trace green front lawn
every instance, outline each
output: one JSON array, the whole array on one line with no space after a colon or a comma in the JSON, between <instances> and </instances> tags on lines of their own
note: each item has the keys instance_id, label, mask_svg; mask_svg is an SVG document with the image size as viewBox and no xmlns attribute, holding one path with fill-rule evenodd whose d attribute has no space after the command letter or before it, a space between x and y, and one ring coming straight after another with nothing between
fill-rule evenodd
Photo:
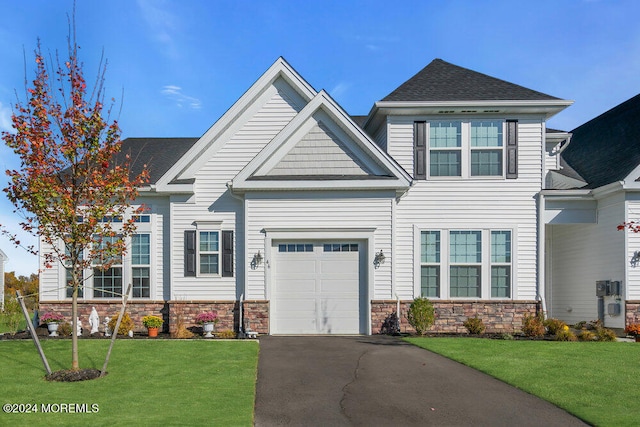
<instances>
[{"instance_id":1,"label":"green front lawn","mask_svg":"<svg viewBox=\"0 0 640 427\"><path fill-rule=\"evenodd\" d=\"M1 403L37 404L39 413L23 414L0 413L0 425L65 425L124 426L191 425L252 426L258 355L258 343L253 341L167 340L136 340L122 339L115 343L108 369L108 374L104 378L72 383L49 382L44 379L45 369L31 340L0 341L0 397ZM109 340L79 340L80 367L101 369L109 344ZM69 368L71 359L71 340L43 340L42 344L53 371ZM98 407L98 413L42 413L42 407L54 410L66 403Z\"/></svg>"},{"instance_id":2,"label":"green front lawn","mask_svg":"<svg viewBox=\"0 0 640 427\"><path fill-rule=\"evenodd\" d=\"M553 403L591 424L601 426L626 426L637 425L640 421L640 406L638 402L638 389L640 382L640 343L593 342L508 341L466 338L406 338L408 342L429 350L472 367Z\"/></svg>"}]
</instances>

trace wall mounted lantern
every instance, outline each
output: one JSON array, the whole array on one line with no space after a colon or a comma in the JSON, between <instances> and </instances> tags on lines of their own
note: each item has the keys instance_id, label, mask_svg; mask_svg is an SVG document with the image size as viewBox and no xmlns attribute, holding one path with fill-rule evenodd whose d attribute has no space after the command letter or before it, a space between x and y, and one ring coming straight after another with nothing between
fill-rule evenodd
<instances>
[{"instance_id":1,"label":"wall mounted lantern","mask_svg":"<svg viewBox=\"0 0 640 427\"><path fill-rule=\"evenodd\" d=\"M263 257L260 252L260 250L257 250L259 251L255 254L254 255L251 262L251 267L252 269L256 269L262 262L263 261Z\"/></svg>"},{"instance_id":2,"label":"wall mounted lantern","mask_svg":"<svg viewBox=\"0 0 640 427\"><path fill-rule=\"evenodd\" d=\"M374 260L373 262L375 267L377 268L382 264L385 262L385 255L384 255L382 250L379 251L379 252L375 254Z\"/></svg>"},{"instance_id":3,"label":"wall mounted lantern","mask_svg":"<svg viewBox=\"0 0 640 427\"><path fill-rule=\"evenodd\" d=\"M637 267L640 262L640 251L635 251L630 261L631 266L633 267Z\"/></svg>"}]
</instances>

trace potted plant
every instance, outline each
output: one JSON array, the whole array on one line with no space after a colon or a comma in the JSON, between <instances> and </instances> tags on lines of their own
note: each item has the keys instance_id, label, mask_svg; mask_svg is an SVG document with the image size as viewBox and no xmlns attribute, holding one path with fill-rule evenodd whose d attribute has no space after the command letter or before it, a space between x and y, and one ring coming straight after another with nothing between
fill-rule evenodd
<instances>
[{"instance_id":1,"label":"potted plant","mask_svg":"<svg viewBox=\"0 0 640 427\"><path fill-rule=\"evenodd\" d=\"M58 336L57 332L58 328L60 322L64 320L64 318L61 314L54 312L46 312L40 317L40 321L44 324L46 324L51 337Z\"/></svg>"},{"instance_id":2,"label":"potted plant","mask_svg":"<svg viewBox=\"0 0 640 427\"><path fill-rule=\"evenodd\" d=\"M153 315L147 315L142 318L143 325L148 328L148 333L149 337L157 337L158 333L159 327L161 327L163 323L163 319L161 317Z\"/></svg>"},{"instance_id":3,"label":"potted plant","mask_svg":"<svg viewBox=\"0 0 640 427\"><path fill-rule=\"evenodd\" d=\"M212 332L214 331L214 326L217 321L217 313L212 311L208 311L210 312L205 312L201 313L197 316L195 320L198 324L202 325L205 338L213 338Z\"/></svg>"},{"instance_id":4,"label":"potted plant","mask_svg":"<svg viewBox=\"0 0 640 427\"><path fill-rule=\"evenodd\" d=\"M640 323L631 323L624 329L627 334L635 337L636 342L640 342Z\"/></svg>"}]
</instances>

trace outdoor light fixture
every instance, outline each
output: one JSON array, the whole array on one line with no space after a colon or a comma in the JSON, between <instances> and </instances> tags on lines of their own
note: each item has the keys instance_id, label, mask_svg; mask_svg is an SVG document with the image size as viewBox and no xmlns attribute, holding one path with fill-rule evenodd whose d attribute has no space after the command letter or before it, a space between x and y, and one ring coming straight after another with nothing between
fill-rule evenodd
<instances>
[{"instance_id":1,"label":"outdoor light fixture","mask_svg":"<svg viewBox=\"0 0 640 427\"><path fill-rule=\"evenodd\" d=\"M630 261L631 266L634 267L638 266L638 265L640 262L640 251L635 251Z\"/></svg>"},{"instance_id":2,"label":"outdoor light fixture","mask_svg":"<svg viewBox=\"0 0 640 427\"><path fill-rule=\"evenodd\" d=\"M379 251L381 252L376 253L375 257L374 258L374 264L376 268L378 267L385 262L385 255L384 255L382 250Z\"/></svg>"}]
</instances>

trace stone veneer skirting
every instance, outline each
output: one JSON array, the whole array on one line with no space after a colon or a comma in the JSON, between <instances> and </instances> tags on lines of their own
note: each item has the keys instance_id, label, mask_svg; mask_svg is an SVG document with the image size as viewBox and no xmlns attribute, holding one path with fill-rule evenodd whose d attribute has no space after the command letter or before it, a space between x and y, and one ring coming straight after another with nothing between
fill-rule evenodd
<instances>
[{"instance_id":1,"label":"stone veneer skirting","mask_svg":"<svg viewBox=\"0 0 640 427\"><path fill-rule=\"evenodd\" d=\"M484 321L487 333L513 333L521 330L523 316L537 314L541 308L538 301L444 301L432 300L436 313L436 321L431 330L435 332L450 333L466 333L463 323L467 318L477 316ZM164 332L175 332L179 316L187 328L197 326L194 319L199 313L207 311L216 311L218 315L217 330L238 330L239 322L239 301L134 301L128 301L127 310L135 324L135 331L141 332L145 330L142 324L142 317L151 314L161 316L165 321L163 328ZM269 334L269 301L261 300L243 301L245 326L261 334ZM121 300L92 300L78 302L79 317L85 329L89 327L88 320L92 307L96 307L102 323L106 316L113 317L118 315L121 307ZM397 300L373 300L371 304L371 322L373 335L382 333L385 321L397 310ZM69 301L40 302L40 314L49 311L58 312L71 322L71 305ZM640 301L626 301L626 324L640 323ZM412 300L400 301L400 328L403 333L415 332L409 324L406 316Z\"/></svg>"},{"instance_id":2,"label":"stone veneer skirting","mask_svg":"<svg viewBox=\"0 0 640 427\"><path fill-rule=\"evenodd\" d=\"M438 333L466 333L467 331L463 324L466 319L477 315L483 322L486 328L486 333L512 333L521 330L523 318L527 315L534 315L540 311L540 304L535 301L466 301L462 300L446 301L432 300L435 310L436 317L435 322L430 331ZM397 311L397 300L378 300L372 301L371 316L373 334L381 333L386 319ZM411 301L400 301L400 332L405 333L413 333L416 331L408 324L407 315Z\"/></svg>"},{"instance_id":3,"label":"stone veneer skirting","mask_svg":"<svg viewBox=\"0 0 640 427\"><path fill-rule=\"evenodd\" d=\"M126 310L134 322L136 332L142 332L146 330L142 323L142 318L147 315L157 315L164 319L163 332L175 332L179 316L186 328L196 326L195 319L198 314L207 311L216 311L218 316L216 330L238 330L239 320L239 302L235 301L143 301L129 300ZM121 300L83 300L78 302L78 314L82 325L85 329L89 328L88 320L92 307L96 308L102 325L107 316L111 318L118 316L122 305ZM260 334L268 334L269 306L268 301L243 301L245 325ZM38 304L40 314L49 311L57 312L63 315L71 323L71 301L43 301ZM104 329L101 324L100 331Z\"/></svg>"},{"instance_id":4,"label":"stone veneer skirting","mask_svg":"<svg viewBox=\"0 0 640 427\"><path fill-rule=\"evenodd\" d=\"M640 323L640 300L630 300L625 302L625 325L628 325L632 323Z\"/></svg>"}]
</instances>

